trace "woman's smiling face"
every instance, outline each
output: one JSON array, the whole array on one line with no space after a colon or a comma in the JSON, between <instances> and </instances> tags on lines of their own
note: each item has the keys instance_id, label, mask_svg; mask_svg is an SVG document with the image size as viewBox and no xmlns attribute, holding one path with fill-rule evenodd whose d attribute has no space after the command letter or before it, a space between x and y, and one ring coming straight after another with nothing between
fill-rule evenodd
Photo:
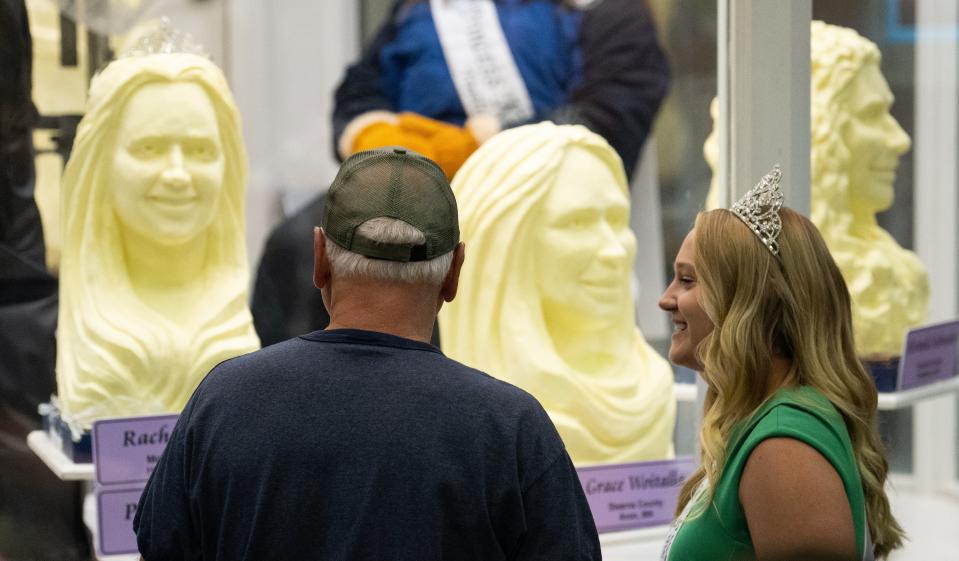
<instances>
[{"instance_id":1,"label":"woman's smiling face","mask_svg":"<svg viewBox=\"0 0 959 561\"><path fill-rule=\"evenodd\" d=\"M696 350L700 343L713 329L713 323L700 304L700 289L695 264L695 228L686 237L677 255L674 265L674 277L659 301L659 307L670 313L674 328L669 351L669 359L672 363L702 372L703 366L696 357Z\"/></svg>"}]
</instances>

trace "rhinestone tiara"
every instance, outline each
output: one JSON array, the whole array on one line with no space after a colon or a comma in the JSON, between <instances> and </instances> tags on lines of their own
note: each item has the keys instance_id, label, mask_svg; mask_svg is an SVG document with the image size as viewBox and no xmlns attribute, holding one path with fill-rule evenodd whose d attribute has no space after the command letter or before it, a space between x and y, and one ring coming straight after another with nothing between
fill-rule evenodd
<instances>
[{"instance_id":1,"label":"rhinestone tiara","mask_svg":"<svg viewBox=\"0 0 959 561\"><path fill-rule=\"evenodd\" d=\"M780 167L777 163L770 172L766 174L754 188L750 190L738 201L732 205L731 211L745 223L759 238L762 242L775 256L779 257L779 247L777 239L782 228L782 222L778 212L782 206L784 197L779 185L783 174Z\"/></svg>"},{"instance_id":2,"label":"rhinestone tiara","mask_svg":"<svg viewBox=\"0 0 959 561\"><path fill-rule=\"evenodd\" d=\"M192 35L184 31L174 28L169 19L164 16L153 29L141 36L129 47L121 53L120 58L126 58L159 54L167 54L176 53L193 54L209 58L208 54L201 44L196 41Z\"/></svg>"}]
</instances>

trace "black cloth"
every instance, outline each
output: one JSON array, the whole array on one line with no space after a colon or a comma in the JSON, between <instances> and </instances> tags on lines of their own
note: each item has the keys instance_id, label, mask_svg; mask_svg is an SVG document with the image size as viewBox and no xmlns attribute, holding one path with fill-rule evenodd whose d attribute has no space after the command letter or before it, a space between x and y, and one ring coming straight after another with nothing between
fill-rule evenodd
<instances>
[{"instance_id":1,"label":"black cloth","mask_svg":"<svg viewBox=\"0 0 959 561\"><path fill-rule=\"evenodd\" d=\"M650 133L655 116L669 88L670 74L668 61L658 42L654 19L646 0L600 0L584 11L578 33L583 78L568 93L569 102L555 108L548 114L535 116L534 121L551 120L559 124L583 124L606 139L621 157L628 176L632 174L643 144ZM410 0L395 0L391 14L362 52L360 60L348 68L336 91L333 118L333 147L338 146L339 139L348 123L361 114L376 110L397 111L382 85L384 76L379 53L397 34L399 13ZM441 118L435 114L426 117Z\"/></svg>"},{"instance_id":2,"label":"black cloth","mask_svg":"<svg viewBox=\"0 0 959 561\"><path fill-rule=\"evenodd\" d=\"M313 285L313 228L321 224L325 198L320 194L302 209L285 220L271 232L265 245L255 280L251 308L255 329L264 347L296 336L325 328L330 320L319 290Z\"/></svg>"},{"instance_id":3,"label":"black cloth","mask_svg":"<svg viewBox=\"0 0 959 561\"><path fill-rule=\"evenodd\" d=\"M560 438L543 408L526 392L448 359L431 345L385 334L356 330L314 332L220 364L204 379L184 410L139 502L134 524L141 553L147 561L174 559L232 560L297 559L348 560L535 560L552 561L601 559L598 538L584 493Z\"/></svg>"},{"instance_id":4,"label":"black cloth","mask_svg":"<svg viewBox=\"0 0 959 561\"><path fill-rule=\"evenodd\" d=\"M34 198L35 175L32 130L38 116L32 101L32 46L24 0L0 0L0 559L22 560L42 559L50 561L88 559L90 554L80 514L82 496L79 484L60 481L26 445L26 435L40 427L37 405L48 400L55 389L55 333L58 303L57 282L46 272L42 226Z\"/></svg>"},{"instance_id":5,"label":"black cloth","mask_svg":"<svg viewBox=\"0 0 959 561\"><path fill-rule=\"evenodd\" d=\"M0 5L0 241L21 259L44 268L45 264L42 228L34 198L34 156L32 140L32 130L38 118L32 99L32 47L25 4L22 0L1 0ZM4 275L4 269L0 269L0 275Z\"/></svg>"}]
</instances>

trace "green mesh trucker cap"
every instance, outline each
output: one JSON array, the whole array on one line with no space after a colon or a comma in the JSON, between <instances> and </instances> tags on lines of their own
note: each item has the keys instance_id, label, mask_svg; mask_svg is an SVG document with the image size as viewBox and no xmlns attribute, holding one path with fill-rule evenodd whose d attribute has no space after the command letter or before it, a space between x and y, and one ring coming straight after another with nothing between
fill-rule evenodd
<instances>
[{"instance_id":1,"label":"green mesh trucker cap","mask_svg":"<svg viewBox=\"0 0 959 561\"><path fill-rule=\"evenodd\" d=\"M357 153L351 156L342 164L326 196L323 226L326 236L345 249L371 258L405 262L430 260L453 250L459 241L458 213L454 195L443 171L430 159L402 147L387 147ZM425 236L425 243L416 245L408 243L383 243L369 239L357 232L357 227L369 220L381 217L398 219L422 231Z\"/></svg>"}]
</instances>

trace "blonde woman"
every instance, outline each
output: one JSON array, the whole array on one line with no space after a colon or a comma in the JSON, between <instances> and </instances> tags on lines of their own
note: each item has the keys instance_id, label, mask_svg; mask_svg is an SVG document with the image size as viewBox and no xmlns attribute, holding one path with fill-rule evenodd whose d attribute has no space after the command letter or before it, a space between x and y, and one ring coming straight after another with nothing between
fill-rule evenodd
<instances>
[{"instance_id":1,"label":"blonde woman","mask_svg":"<svg viewBox=\"0 0 959 561\"><path fill-rule=\"evenodd\" d=\"M730 210L720 209L700 214L676 257L674 278L659 303L671 315L675 328L669 353L670 361L698 370L708 386L701 435L700 467L683 487L679 504L680 514L669 537L663 558L669 561L700 559L815 560L856 560L881 558L900 545L904 534L892 515L884 489L888 468L875 427L877 392L855 352L849 297L843 278L816 227L807 218L781 206L780 174L777 168Z\"/></svg>"},{"instance_id":2,"label":"blonde woman","mask_svg":"<svg viewBox=\"0 0 959 561\"><path fill-rule=\"evenodd\" d=\"M441 311L439 324L444 352L454 359L480 369L529 391L542 403L556 425L571 456L578 465L668 458L673 454L672 437L675 415L671 367L649 346L635 324L630 283L636 240L628 225L629 203L625 173L620 158L605 140L581 126L543 123L506 130L485 143L465 164L452 183L460 210L460 226L469 256L458 298Z\"/></svg>"},{"instance_id":3,"label":"blonde woman","mask_svg":"<svg viewBox=\"0 0 959 561\"><path fill-rule=\"evenodd\" d=\"M57 371L59 405L65 419L76 428L89 428L93 420L102 417L179 411L203 376L217 363L259 347L247 305L248 269L245 244L245 213L246 163L238 114L223 74L210 60L194 54L146 54L117 59L93 79L88 103L63 180L63 223L64 243L61 268Z\"/></svg>"}]
</instances>

